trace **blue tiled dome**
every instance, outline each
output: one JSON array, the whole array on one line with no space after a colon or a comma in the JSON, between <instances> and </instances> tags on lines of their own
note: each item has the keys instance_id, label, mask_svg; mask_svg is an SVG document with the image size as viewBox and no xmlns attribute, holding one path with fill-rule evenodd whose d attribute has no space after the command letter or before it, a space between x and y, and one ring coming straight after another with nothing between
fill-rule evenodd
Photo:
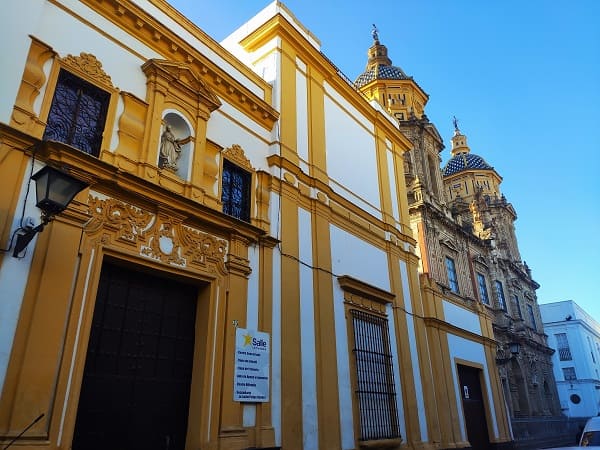
<instances>
[{"instance_id":1,"label":"blue tiled dome","mask_svg":"<svg viewBox=\"0 0 600 450\"><path fill-rule=\"evenodd\" d=\"M493 170L493 167L488 164L482 157L471 153L459 153L451 158L444 167L443 172L443 176L449 176L465 170Z\"/></svg>"},{"instance_id":2,"label":"blue tiled dome","mask_svg":"<svg viewBox=\"0 0 600 450\"><path fill-rule=\"evenodd\" d=\"M355 79L354 85L359 88L373 81L378 79L401 80L412 80L412 77L407 76L399 67L388 65L377 65L368 69Z\"/></svg>"}]
</instances>

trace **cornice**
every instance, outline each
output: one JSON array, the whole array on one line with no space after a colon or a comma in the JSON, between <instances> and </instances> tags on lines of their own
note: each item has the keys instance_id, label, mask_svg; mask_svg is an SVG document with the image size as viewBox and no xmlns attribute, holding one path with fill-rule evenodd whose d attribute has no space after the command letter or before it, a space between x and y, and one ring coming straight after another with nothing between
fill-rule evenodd
<instances>
[{"instance_id":1,"label":"cornice","mask_svg":"<svg viewBox=\"0 0 600 450\"><path fill-rule=\"evenodd\" d=\"M278 120L279 114L268 102L271 98L272 87L256 74L236 59L226 50L186 19L163 0L148 0L180 24L189 32L207 45L229 63L260 87L265 93L265 99L261 98L240 83L220 67L175 33L132 2L119 0L80 0L84 4L122 29L168 60L187 63L213 90L217 94L239 109L267 129L271 130L274 124Z\"/></svg>"},{"instance_id":2,"label":"cornice","mask_svg":"<svg viewBox=\"0 0 600 450\"><path fill-rule=\"evenodd\" d=\"M392 293L368 284L347 275L336 277L342 290L350 292L360 296L368 298L384 304L392 303L396 296Z\"/></svg>"}]
</instances>

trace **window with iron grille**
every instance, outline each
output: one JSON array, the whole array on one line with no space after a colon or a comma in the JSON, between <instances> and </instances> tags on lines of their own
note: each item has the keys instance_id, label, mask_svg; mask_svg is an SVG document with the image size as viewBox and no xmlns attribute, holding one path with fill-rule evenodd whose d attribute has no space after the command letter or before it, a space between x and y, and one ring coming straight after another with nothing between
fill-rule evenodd
<instances>
[{"instance_id":1,"label":"window with iron grille","mask_svg":"<svg viewBox=\"0 0 600 450\"><path fill-rule=\"evenodd\" d=\"M223 161L222 186L222 194L221 198L223 205L223 212L239 219L249 222L250 218L250 196L251 174L245 170L225 159Z\"/></svg>"},{"instance_id":2,"label":"window with iron grille","mask_svg":"<svg viewBox=\"0 0 600 450\"><path fill-rule=\"evenodd\" d=\"M577 380L575 369L574 367L565 367L563 368L562 369L565 382L566 381Z\"/></svg>"},{"instance_id":3,"label":"window with iron grille","mask_svg":"<svg viewBox=\"0 0 600 450\"><path fill-rule=\"evenodd\" d=\"M80 78L65 70L60 70L44 133L43 139L62 142L77 148L84 152L97 157L100 151L110 97L109 93Z\"/></svg>"},{"instance_id":4,"label":"window with iron grille","mask_svg":"<svg viewBox=\"0 0 600 450\"><path fill-rule=\"evenodd\" d=\"M356 388L355 392L357 401L360 429L360 440L365 441L383 439L391 439L400 437L399 424L391 350L387 319L358 310L351 309L351 313L354 339L354 347L353 352L356 365Z\"/></svg>"},{"instance_id":5,"label":"window with iron grille","mask_svg":"<svg viewBox=\"0 0 600 450\"><path fill-rule=\"evenodd\" d=\"M455 263L453 259L449 257L446 257L446 264L449 286L451 291L455 293L459 293L459 288L456 271Z\"/></svg>"},{"instance_id":6,"label":"window with iron grille","mask_svg":"<svg viewBox=\"0 0 600 450\"><path fill-rule=\"evenodd\" d=\"M496 280L495 282L495 286L498 303L499 307L505 311L506 311L506 303L504 295L502 283L500 281Z\"/></svg>"},{"instance_id":7,"label":"window with iron grille","mask_svg":"<svg viewBox=\"0 0 600 450\"><path fill-rule=\"evenodd\" d=\"M557 345L557 349L559 356L559 361L568 361L572 360L572 357L568 340L566 333L559 333L555 335Z\"/></svg>"},{"instance_id":8,"label":"window with iron grille","mask_svg":"<svg viewBox=\"0 0 600 450\"><path fill-rule=\"evenodd\" d=\"M482 302L489 305L489 298L487 289L486 282L484 275L480 273L477 273L477 277L479 290L480 297Z\"/></svg>"}]
</instances>

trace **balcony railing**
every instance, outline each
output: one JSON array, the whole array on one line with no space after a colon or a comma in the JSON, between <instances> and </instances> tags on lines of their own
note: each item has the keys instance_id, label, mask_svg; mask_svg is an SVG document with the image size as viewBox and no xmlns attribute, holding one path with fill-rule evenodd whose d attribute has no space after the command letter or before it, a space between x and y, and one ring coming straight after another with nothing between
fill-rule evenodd
<instances>
[{"instance_id":1,"label":"balcony railing","mask_svg":"<svg viewBox=\"0 0 600 450\"><path fill-rule=\"evenodd\" d=\"M559 357L560 361L568 361L572 360L572 356L570 350L570 348L566 347L568 348L560 348L558 349Z\"/></svg>"}]
</instances>

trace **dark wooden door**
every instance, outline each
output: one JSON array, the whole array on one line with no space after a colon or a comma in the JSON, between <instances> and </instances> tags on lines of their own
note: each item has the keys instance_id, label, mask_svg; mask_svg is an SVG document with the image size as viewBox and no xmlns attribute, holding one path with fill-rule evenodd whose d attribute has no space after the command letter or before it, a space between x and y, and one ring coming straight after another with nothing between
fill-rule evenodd
<instances>
[{"instance_id":1,"label":"dark wooden door","mask_svg":"<svg viewBox=\"0 0 600 450\"><path fill-rule=\"evenodd\" d=\"M197 287L185 284L105 263L101 273L82 384L72 448L76 450L183 450L185 446L194 345L197 293Z\"/></svg>"},{"instance_id":2,"label":"dark wooden door","mask_svg":"<svg viewBox=\"0 0 600 450\"><path fill-rule=\"evenodd\" d=\"M486 450L490 447L487 423L480 380L481 370L476 368L462 365L458 365L458 370L465 424L467 431L468 439L473 450Z\"/></svg>"}]
</instances>

